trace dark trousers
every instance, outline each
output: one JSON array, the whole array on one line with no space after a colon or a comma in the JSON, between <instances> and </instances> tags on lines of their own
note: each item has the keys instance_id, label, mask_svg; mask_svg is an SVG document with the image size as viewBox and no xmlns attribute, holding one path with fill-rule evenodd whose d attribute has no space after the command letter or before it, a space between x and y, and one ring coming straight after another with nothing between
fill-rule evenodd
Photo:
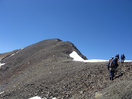
<instances>
[{"instance_id":1,"label":"dark trousers","mask_svg":"<svg viewBox=\"0 0 132 99\"><path fill-rule=\"evenodd\" d=\"M109 70L109 74L110 80L113 80L114 76L114 70Z\"/></svg>"},{"instance_id":2,"label":"dark trousers","mask_svg":"<svg viewBox=\"0 0 132 99\"><path fill-rule=\"evenodd\" d=\"M121 60L121 63L124 63L124 60Z\"/></svg>"}]
</instances>

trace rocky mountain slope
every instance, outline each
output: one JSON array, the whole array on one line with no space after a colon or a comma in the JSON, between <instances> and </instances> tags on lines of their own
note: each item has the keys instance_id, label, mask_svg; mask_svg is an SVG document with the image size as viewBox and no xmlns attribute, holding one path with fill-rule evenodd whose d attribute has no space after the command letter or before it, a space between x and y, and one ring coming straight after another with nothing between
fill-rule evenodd
<instances>
[{"instance_id":1,"label":"rocky mountain slope","mask_svg":"<svg viewBox=\"0 0 132 99\"><path fill-rule=\"evenodd\" d=\"M3 58L4 59L18 52L20 50L13 50L15 51L4 53L0 54L0 60L1 62Z\"/></svg>"},{"instance_id":2,"label":"rocky mountain slope","mask_svg":"<svg viewBox=\"0 0 132 99\"><path fill-rule=\"evenodd\" d=\"M1 63L6 63L0 69L0 99L28 99L31 97L35 96L39 96L43 98L52 99L54 96L58 99L131 99L132 95L132 64L131 62L122 64L120 64L115 77L114 81L110 81L108 75L108 71L106 66L106 62L93 63L89 63L79 62L73 61L69 54L75 51L84 59L88 59L83 55L82 55L78 49L71 43L69 42L65 42L58 39L52 39L48 40L45 40L29 46L16 52L11 54L10 57L4 57L1 59Z\"/></svg>"}]
</instances>

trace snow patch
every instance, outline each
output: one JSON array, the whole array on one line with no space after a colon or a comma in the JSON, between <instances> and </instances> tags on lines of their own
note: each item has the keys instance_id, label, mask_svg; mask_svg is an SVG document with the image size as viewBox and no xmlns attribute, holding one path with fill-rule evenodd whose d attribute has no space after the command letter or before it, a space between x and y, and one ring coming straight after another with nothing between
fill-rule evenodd
<instances>
[{"instance_id":1,"label":"snow patch","mask_svg":"<svg viewBox=\"0 0 132 99\"><path fill-rule=\"evenodd\" d=\"M4 65L6 64L4 63L0 63L0 68Z\"/></svg>"},{"instance_id":2,"label":"snow patch","mask_svg":"<svg viewBox=\"0 0 132 99\"><path fill-rule=\"evenodd\" d=\"M95 59L87 60L85 60L77 54L78 53L74 51L69 55L72 59L73 57L74 62L75 61L88 62L107 62L108 60Z\"/></svg>"},{"instance_id":3,"label":"snow patch","mask_svg":"<svg viewBox=\"0 0 132 99\"><path fill-rule=\"evenodd\" d=\"M42 98L38 96L33 97L28 99L48 99L46 97ZM58 99L55 97L51 98L54 99Z\"/></svg>"},{"instance_id":4,"label":"snow patch","mask_svg":"<svg viewBox=\"0 0 132 99\"><path fill-rule=\"evenodd\" d=\"M14 53L9 56L10 57L14 56L15 54L20 52L20 51L24 49L25 48L21 48L21 49Z\"/></svg>"},{"instance_id":5,"label":"snow patch","mask_svg":"<svg viewBox=\"0 0 132 99\"><path fill-rule=\"evenodd\" d=\"M15 55L15 53L14 53L10 55L10 57Z\"/></svg>"},{"instance_id":6,"label":"snow patch","mask_svg":"<svg viewBox=\"0 0 132 99\"><path fill-rule=\"evenodd\" d=\"M84 62L108 62L108 60L98 59L92 59L88 60L84 60Z\"/></svg>"},{"instance_id":7,"label":"snow patch","mask_svg":"<svg viewBox=\"0 0 132 99\"><path fill-rule=\"evenodd\" d=\"M0 95L4 93L4 91L2 91L1 93L0 91Z\"/></svg>"},{"instance_id":8,"label":"snow patch","mask_svg":"<svg viewBox=\"0 0 132 99\"><path fill-rule=\"evenodd\" d=\"M132 60L126 60L123 62L132 62Z\"/></svg>"},{"instance_id":9,"label":"snow patch","mask_svg":"<svg viewBox=\"0 0 132 99\"><path fill-rule=\"evenodd\" d=\"M37 96L33 97L28 99L43 99L41 97Z\"/></svg>"},{"instance_id":10,"label":"snow patch","mask_svg":"<svg viewBox=\"0 0 132 99\"><path fill-rule=\"evenodd\" d=\"M74 50L70 55L71 59L72 57L74 61L84 61L84 59L79 56Z\"/></svg>"}]
</instances>

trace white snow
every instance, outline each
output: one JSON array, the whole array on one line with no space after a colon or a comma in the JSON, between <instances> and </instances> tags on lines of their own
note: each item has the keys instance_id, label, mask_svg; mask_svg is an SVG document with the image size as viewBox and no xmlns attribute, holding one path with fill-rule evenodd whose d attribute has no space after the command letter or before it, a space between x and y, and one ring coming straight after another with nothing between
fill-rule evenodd
<instances>
[{"instance_id":1,"label":"white snow","mask_svg":"<svg viewBox=\"0 0 132 99\"><path fill-rule=\"evenodd\" d=\"M4 93L4 91L2 91L1 93L0 91L0 95Z\"/></svg>"},{"instance_id":2,"label":"white snow","mask_svg":"<svg viewBox=\"0 0 132 99\"><path fill-rule=\"evenodd\" d=\"M58 99L55 97L51 98L54 99Z\"/></svg>"},{"instance_id":3,"label":"white snow","mask_svg":"<svg viewBox=\"0 0 132 99\"><path fill-rule=\"evenodd\" d=\"M72 60L74 61L87 62L108 62L108 60L98 59L93 59L85 60L81 57L78 55L76 51L73 51L69 56L74 59ZM125 62L132 62L132 60L125 60Z\"/></svg>"},{"instance_id":4,"label":"white snow","mask_svg":"<svg viewBox=\"0 0 132 99\"><path fill-rule=\"evenodd\" d=\"M74 61L84 61L84 59L79 56L74 50L70 55L71 59L72 57Z\"/></svg>"},{"instance_id":5,"label":"white snow","mask_svg":"<svg viewBox=\"0 0 132 99\"><path fill-rule=\"evenodd\" d=\"M0 68L4 65L6 64L4 63L0 63Z\"/></svg>"},{"instance_id":6,"label":"white snow","mask_svg":"<svg viewBox=\"0 0 132 99\"><path fill-rule=\"evenodd\" d=\"M10 55L10 57L15 55L15 53L14 53Z\"/></svg>"},{"instance_id":7,"label":"white snow","mask_svg":"<svg viewBox=\"0 0 132 99\"><path fill-rule=\"evenodd\" d=\"M91 59L87 60L84 60L84 62L107 62L109 60L97 59Z\"/></svg>"},{"instance_id":8,"label":"white snow","mask_svg":"<svg viewBox=\"0 0 132 99\"><path fill-rule=\"evenodd\" d=\"M15 55L15 54L20 52L20 51L24 49L25 48L21 48L20 50L10 55L10 57Z\"/></svg>"},{"instance_id":9,"label":"white snow","mask_svg":"<svg viewBox=\"0 0 132 99\"><path fill-rule=\"evenodd\" d=\"M48 99L44 97L45 98L38 97L40 96L36 96L28 99ZM51 98L54 99L58 99L55 97Z\"/></svg>"},{"instance_id":10,"label":"white snow","mask_svg":"<svg viewBox=\"0 0 132 99\"><path fill-rule=\"evenodd\" d=\"M94 59L86 60L85 60L76 53L78 52L73 51L70 55L71 59L72 57L74 61L89 62L105 62L109 60Z\"/></svg>"},{"instance_id":11,"label":"white snow","mask_svg":"<svg viewBox=\"0 0 132 99\"><path fill-rule=\"evenodd\" d=\"M41 97L37 96L33 97L28 99L43 99Z\"/></svg>"},{"instance_id":12,"label":"white snow","mask_svg":"<svg viewBox=\"0 0 132 99\"><path fill-rule=\"evenodd\" d=\"M123 62L132 62L132 60L126 60Z\"/></svg>"}]
</instances>

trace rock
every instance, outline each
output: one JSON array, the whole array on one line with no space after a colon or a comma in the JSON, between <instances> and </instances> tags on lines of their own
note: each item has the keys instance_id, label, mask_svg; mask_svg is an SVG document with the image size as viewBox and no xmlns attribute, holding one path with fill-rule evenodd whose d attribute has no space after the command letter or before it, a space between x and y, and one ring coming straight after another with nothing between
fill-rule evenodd
<instances>
[{"instance_id":1,"label":"rock","mask_svg":"<svg viewBox=\"0 0 132 99\"><path fill-rule=\"evenodd\" d=\"M102 96L102 93L98 92L95 93L95 98L97 99Z\"/></svg>"}]
</instances>

